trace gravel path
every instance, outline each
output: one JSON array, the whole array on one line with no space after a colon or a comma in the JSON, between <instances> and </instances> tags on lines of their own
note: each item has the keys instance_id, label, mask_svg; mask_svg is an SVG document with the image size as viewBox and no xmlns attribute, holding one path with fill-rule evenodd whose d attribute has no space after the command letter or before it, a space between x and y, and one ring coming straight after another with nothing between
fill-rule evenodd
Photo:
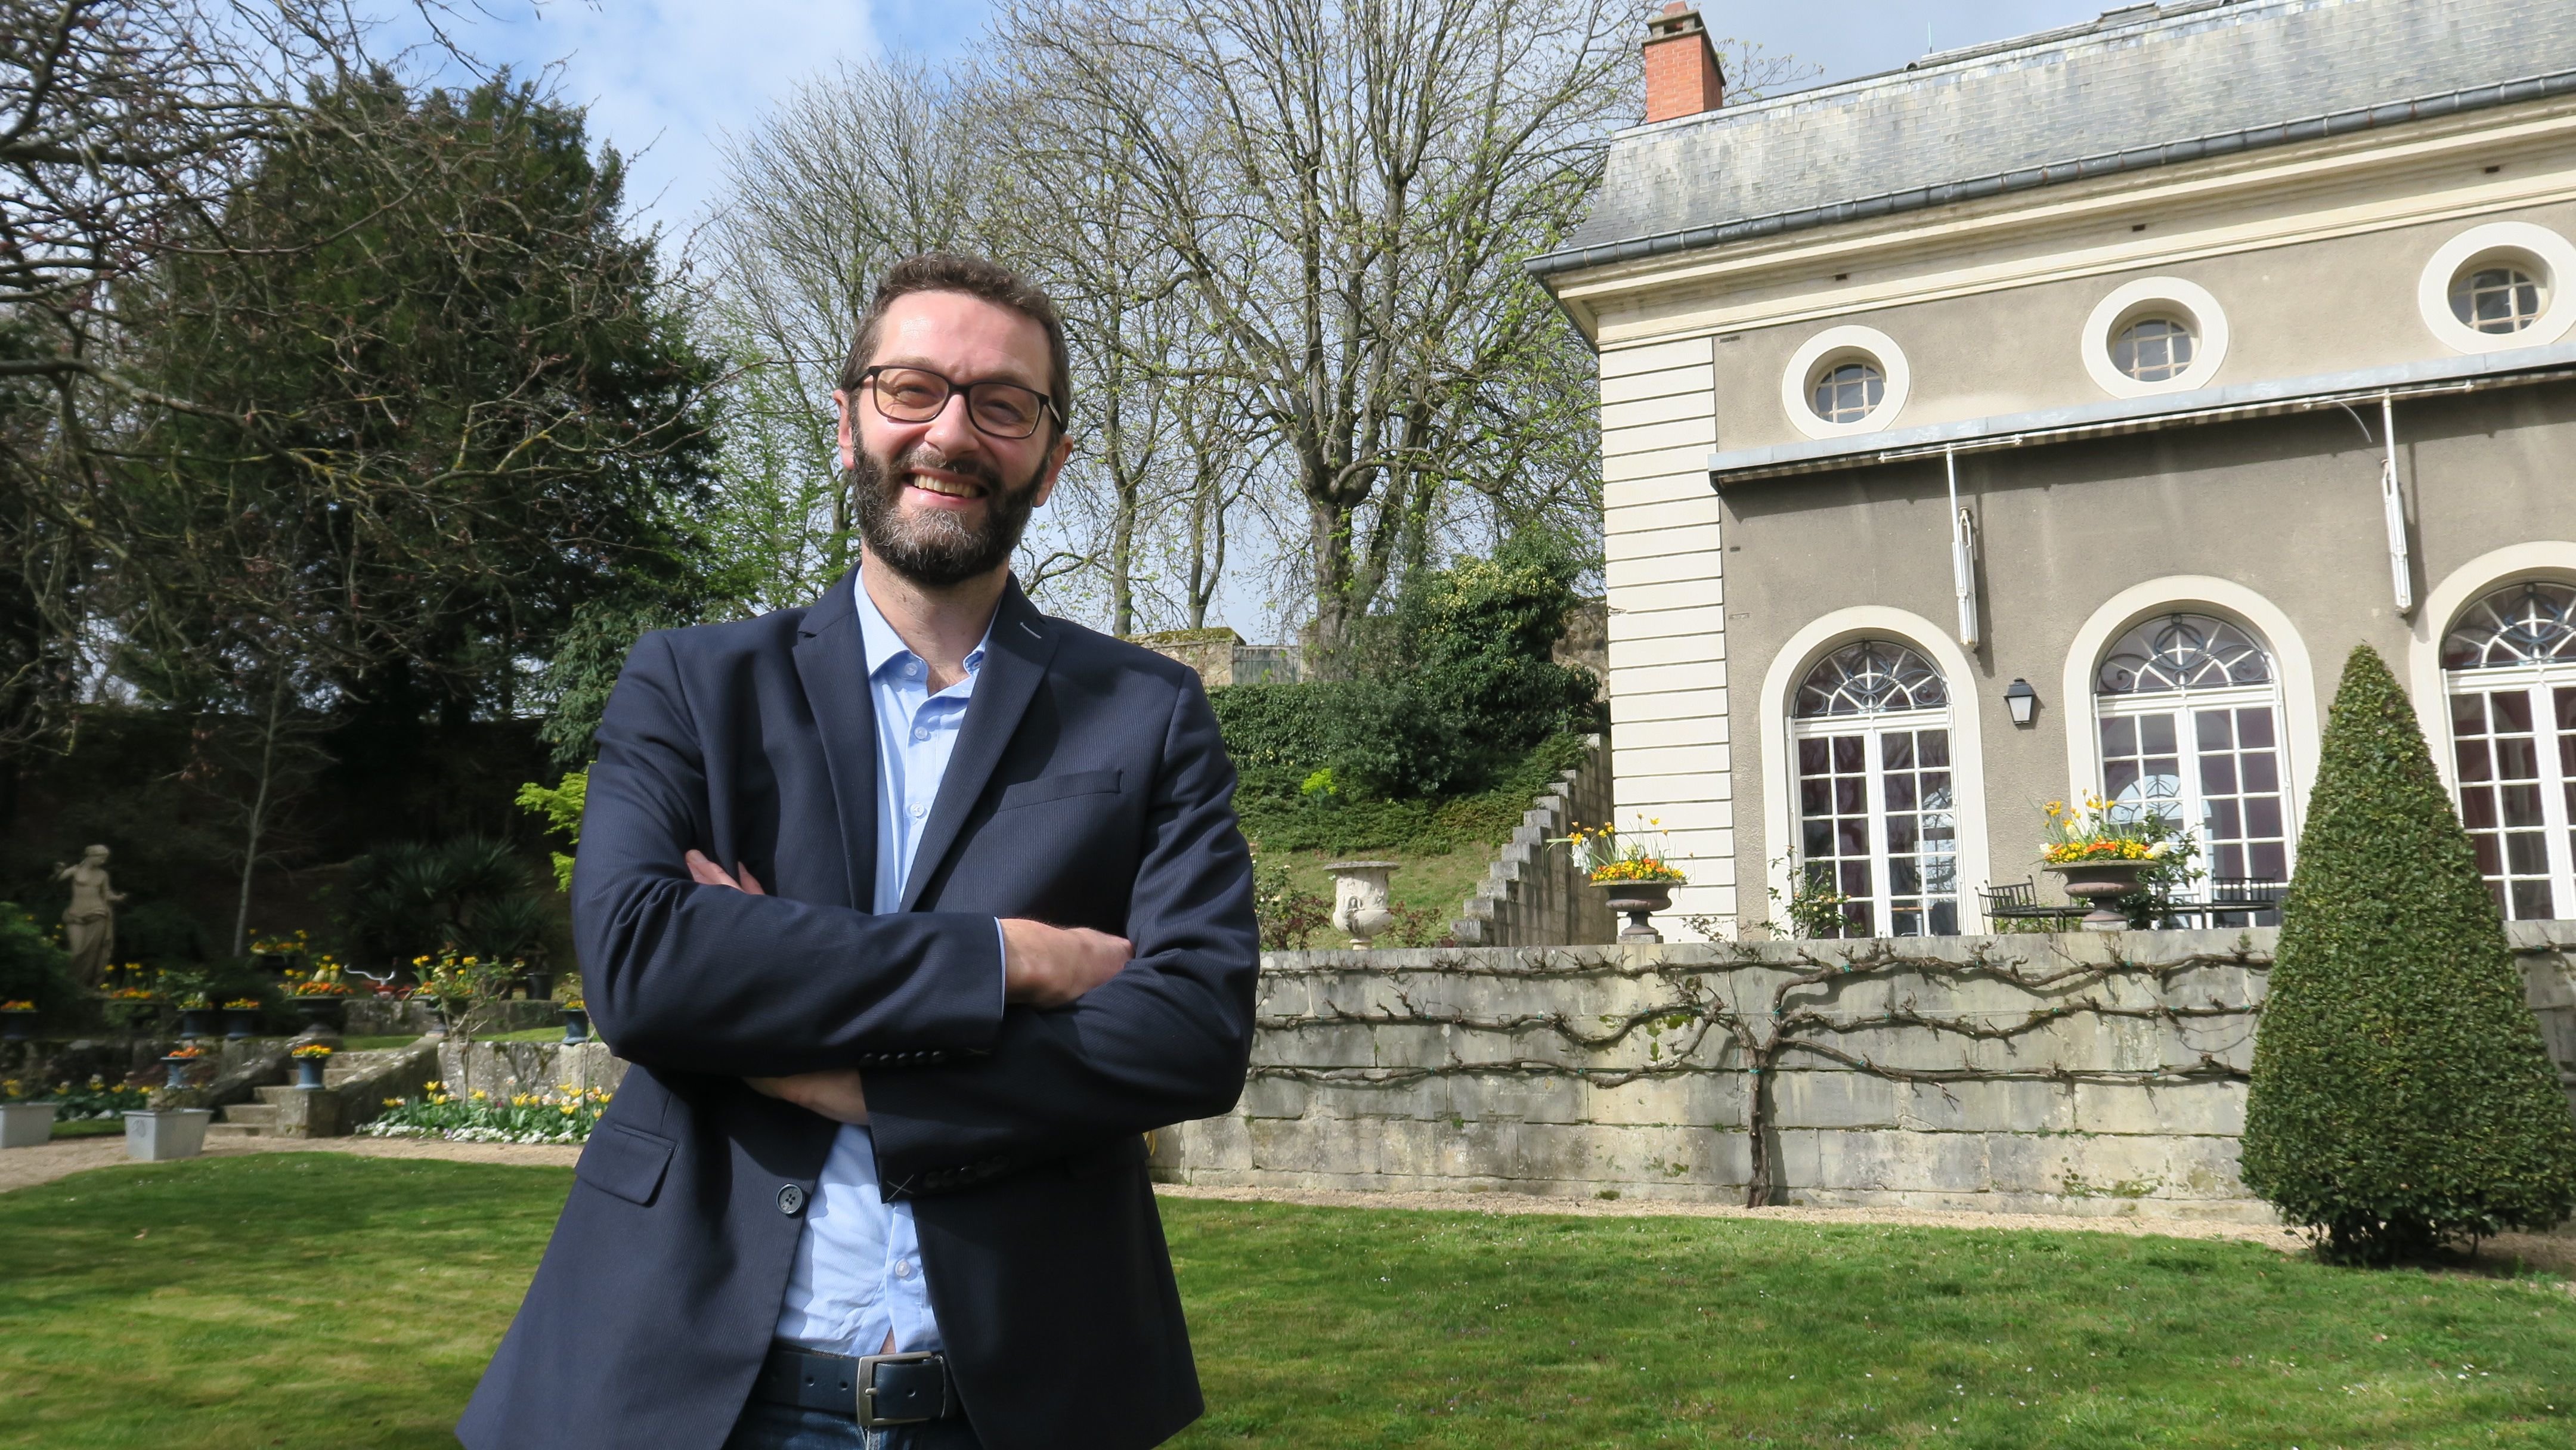
<instances>
[{"instance_id":1,"label":"gravel path","mask_svg":"<svg viewBox=\"0 0 2576 1450\"><path fill-rule=\"evenodd\" d=\"M1220 1188L1156 1185L1164 1197L1229 1202L1274 1202L1309 1206L1613 1218L1671 1217L1767 1220L1800 1223L2089 1232L2253 1243L2287 1253L2305 1248L2299 1233L2276 1226L2125 1215L2096 1217L1864 1208L1777 1207L1753 1209L1730 1205L1491 1194L1389 1193L1324 1190ZM374 1157L567 1167L580 1156L578 1146L461 1143L442 1140L346 1137L320 1140L230 1139L208 1144L207 1156L226 1157L258 1152L319 1151ZM70 1174L127 1162L121 1137L67 1140L0 1153L0 1193L44 1183ZM2533 1269L2576 1275L2576 1231L2546 1235L2502 1235L2485 1243L2481 1257L2493 1261L2519 1259Z\"/></svg>"},{"instance_id":2,"label":"gravel path","mask_svg":"<svg viewBox=\"0 0 2576 1450\"><path fill-rule=\"evenodd\" d=\"M448 1142L444 1140L348 1137L318 1140L266 1139L213 1140L206 1147L207 1157L228 1157L257 1152L322 1151L381 1158L434 1158L455 1161L565 1167L575 1162L581 1149L568 1145L522 1145ZM124 1140L118 1136L65 1140L0 1153L0 1192L37 1185L79 1172L127 1163Z\"/></svg>"}]
</instances>

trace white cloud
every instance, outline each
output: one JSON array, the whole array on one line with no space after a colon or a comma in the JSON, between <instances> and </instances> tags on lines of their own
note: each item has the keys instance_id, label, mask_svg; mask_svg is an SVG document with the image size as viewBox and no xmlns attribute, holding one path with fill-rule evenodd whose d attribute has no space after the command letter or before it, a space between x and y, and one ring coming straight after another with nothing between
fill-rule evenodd
<instances>
[{"instance_id":1,"label":"white cloud","mask_svg":"<svg viewBox=\"0 0 2576 1450\"><path fill-rule=\"evenodd\" d=\"M588 108L590 134L633 158L628 197L649 221L681 229L700 216L721 181L720 137L752 126L771 102L798 83L844 60L877 52L878 40L868 0L571 0L555 0L538 7L519 0L462 16L451 32L463 47L486 65L507 64L524 76L551 65L562 99ZM388 39L410 35L408 25L396 27Z\"/></svg>"}]
</instances>

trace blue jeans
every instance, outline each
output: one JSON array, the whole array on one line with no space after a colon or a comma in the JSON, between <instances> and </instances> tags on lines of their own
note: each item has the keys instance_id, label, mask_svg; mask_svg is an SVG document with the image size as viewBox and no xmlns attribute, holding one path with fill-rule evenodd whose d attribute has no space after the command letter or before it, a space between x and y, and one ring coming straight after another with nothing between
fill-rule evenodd
<instances>
[{"instance_id":1,"label":"blue jeans","mask_svg":"<svg viewBox=\"0 0 2576 1450\"><path fill-rule=\"evenodd\" d=\"M721 1450L981 1450L980 1442L963 1418L873 1430L861 1429L852 1417L753 1400L747 1406Z\"/></svg>"}]
</instances>

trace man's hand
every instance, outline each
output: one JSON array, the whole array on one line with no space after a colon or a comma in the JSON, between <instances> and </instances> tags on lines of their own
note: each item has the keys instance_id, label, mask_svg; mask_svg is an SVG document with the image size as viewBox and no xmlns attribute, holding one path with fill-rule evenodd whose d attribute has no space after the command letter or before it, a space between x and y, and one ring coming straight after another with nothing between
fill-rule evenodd
<instances>
[{"instance_id":1,"label":"man's hand","mask_svg":"<svg viewBox=\"0 0 2576 1450\"><path fill-rule=\"evenodd\" d=\"M756 1077L743 1079L749 1086L766 1095L793 1103L821 1116L843 1123L866 1126L869 1118L859 1070L838 1069L775 1077Z\"/></svg>"},{"instance_id":2,"label":"man's hand","mask_svg":"<svg viewBox=\"0 0 2576 1450\"><path fill-rule=\"evenodd\" d=\"M1005 943L1005 1001L1050 1008L1068 1005L1115 975L1133 955L1131 941L1087 928L1061 928L1033 920L1013 918L1000 921Z\"/></svg>"},{"instance_id":3,"label":"man's hand","mask_svg":"<svg viewBox=\"0 0 2576 1450\"><path fill-rule=\"evenodd\" d=\"M739 880L728 874L701 852L691 849L685 853L684 860L692 878L697 884L714 885L742 891L751 895L765 895L765 890L745 865L738 863Z\"/></svg>"}]
</instances>

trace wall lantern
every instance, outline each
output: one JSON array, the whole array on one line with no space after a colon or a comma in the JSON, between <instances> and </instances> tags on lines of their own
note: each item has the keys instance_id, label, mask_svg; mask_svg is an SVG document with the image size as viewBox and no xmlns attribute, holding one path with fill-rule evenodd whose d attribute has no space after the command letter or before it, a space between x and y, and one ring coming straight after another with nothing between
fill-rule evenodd
<instances>
[{"instance_id":1,"label":"wall lantern","mask_svg":"<svg viewBox=\"0 0 2576 1450\"><path fill-rule=\"evenodd\" d=\"M2035 690L2026 679L2016 677L2004 691L2004 701L2013 724L2018 728L2033 725L2039 698Z\"/></svg>"}]
</instances>

